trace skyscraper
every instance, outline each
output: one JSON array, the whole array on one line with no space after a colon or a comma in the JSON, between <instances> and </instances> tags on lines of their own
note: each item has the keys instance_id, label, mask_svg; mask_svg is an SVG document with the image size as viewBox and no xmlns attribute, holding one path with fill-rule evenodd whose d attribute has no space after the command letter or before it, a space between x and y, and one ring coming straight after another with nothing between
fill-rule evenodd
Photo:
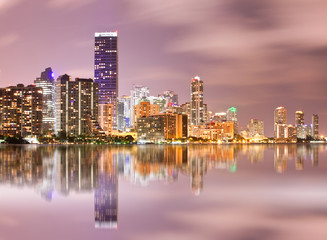
<instances>
[{"instance_id":1,"label":"skyscraper","mask_svg":"<svg viewBox=\"0 0 327 240\"><path fill-rule=\"evenodd\" d=\"M226 115L227 121L232 122L234 122L234 134L238 134L238 125L237 112L237 108L233 107L231 107L226 111Z\"/></svg>"},{"instance_id":2,"label":"skyscraper","mask_svg":"<svg viewBox=\"0 0 327 240\"><path fill-rule=\"evenodd\" d=\"M312 119L312 136L315 140L316 139L319 137L319 119L318 114L313 114Z\"/></svg>"},{"instance_id":3,"label":"skyscraper","mask_svg":"<svg viewBox=\"0 0 327 240\"><path fill-rule=\"evenodd\" d=\"M256 136L257 135L264 135L264 122L257 119L251 119L250 123L248 124L249 132L249 136L252 138Z\"/></svg>"},{"instance_id":4,"label":"skyscraper","mask_svg":"<svg viewBox=\"0 0 327 240\"><path fill-rule=\"evenodd\" d=\"M63 132L70 136L87 135L93 134L93 123L98 120L98 85L91 79L81 79L77 77L75 81L71 81L69 75L65 74L66 75L59 76L56 82L56 125L55 130L56 134Z\"/></svg>"},{"instance_id":5,"label":"skyscraper","mask_svg":"<svg viewBox=\"0 0 327 240\"><path fill-rule=\"evenodd\" d=\"M278 125L285 125L286 127L287 121L287 112L286 108L282 107L277 107L274 112L274 134L275 138L281 138L282 134L283 135L282 131L278 131L281 129L285 129Z\"/></svg>"},{"instance_id":6,"label":"skyscraper","mask_svg":"<svg viewBox=\"0 0 327 240\"><path fill-rule=\"evenodd\" d=\"M117 108L118 86L118 39L117 32L103 32L99 33L95 33L95 56L94 77L95 81L99 86L99 105L106 104L113 104L113 112L112 127L115 131L117 128Z\"/></svg>"},{"instance_id":7,"label":"skyscraper","mask_svg":"<svg viewBox=\"0 0 327 240\"><path fill-rule=\"evenodd\" d=\"M204 120L203 97L203 81L201 81L199 76L197 76L192 79L191 84L191 125L199 125L203 124Z\"/></svg>"},{"instance_id":8,"label":"skyscraper","mask_svg":"<svg viewBox=\"0 0 327 240\"><path fill-rule=\"evenodd\" d=\"M296 126L303 125L304 125L304 115L303 111L296 111L295 114L295 124Z\"/></svg>"},{"instance_id":9,"label":"skyscraper","mask_svg":"<svg viewBox=\"0 0 327 240\"><path fill-rule=\"evenodd\" d=\"M42 72L40 77L35 80L34 82L36 86L42 88L43 92L43 109L42 113L43 117L42 124L42 130L44 133L48 131L54 131L55 117L55 91L54 74L51 68L49 67Z\"/></svg>"}]
</instances>

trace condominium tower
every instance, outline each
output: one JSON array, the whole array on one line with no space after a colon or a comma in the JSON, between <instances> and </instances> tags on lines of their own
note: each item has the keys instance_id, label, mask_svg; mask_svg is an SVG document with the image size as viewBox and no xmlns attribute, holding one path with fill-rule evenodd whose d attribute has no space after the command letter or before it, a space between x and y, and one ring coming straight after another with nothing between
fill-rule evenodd
<instances>
[{"instance_id":1,"label":"condominium tower","mask_svg":"<svg viewBox=\"0 0 327 240\"><path fill-rule=\"evenodd\" d=\"M199 76L195 76L191 82L191 125L199 125L203 124L204 120L203 91L203 81L201 81Z\"/></svg>"},{"instance_id":2,"label":"condominium tower","mask_svg":"<svg viewBox=\"0 0 327 240\"><path fill-rule=\"evenodd\" d=\"M97 84L98 82L99 90L99 105L108 104L112 104L113 107L112 112L112 128L117 130L117 108L118 86L118 39L117 32L102 32L98 33L95 33L95 48L94 79Z\"/></svg>"}]
</instances>

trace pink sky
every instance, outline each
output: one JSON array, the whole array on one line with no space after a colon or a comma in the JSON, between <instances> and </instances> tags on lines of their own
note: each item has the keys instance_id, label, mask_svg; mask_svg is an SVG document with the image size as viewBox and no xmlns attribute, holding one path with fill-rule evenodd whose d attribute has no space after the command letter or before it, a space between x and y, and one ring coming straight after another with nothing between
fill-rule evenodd
<instances>
[{"instance_id":1,"label":"pink sky","mask_svg":"<svg viewBox=\"0 0 327 240\"><path fill-rule=\"evenodd\" d=\"M326 105L327 75L327 33L325 25L327 21L327 2L322 0L204 0L200 2L195 0L107 0L0 0L0 87L21 83L30 84L47 67L52 67L56 76L66 73L76 77L93 77L93 56L94 32L119 30L119 94L128 94L133 84L143 84L149 86L151 94L155 95L169 89L176 91L180 95L180 104L189 100L189 85L193 75L199 75L205 84L205 99L211 111L218 112L224 111L231 106L238 106L241 125L245 126L251 117L265 120L266 135L271 136L273 127L273 112L276 106L284 105L288 110L289 123L294 123L294 114L296 110L304 110L307 125L311 123L311 114L319 113L321 133L327 133L327 109Z\"/></svg>"}]
</instances>

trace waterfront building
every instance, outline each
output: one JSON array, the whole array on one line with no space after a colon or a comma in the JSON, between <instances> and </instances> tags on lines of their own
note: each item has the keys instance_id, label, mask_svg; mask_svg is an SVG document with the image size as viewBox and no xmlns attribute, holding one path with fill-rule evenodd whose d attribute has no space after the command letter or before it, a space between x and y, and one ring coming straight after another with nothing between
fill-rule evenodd
<instances>
[{"instance_id":1,"label":"waterfront building","mask_svg":"<svg viewBox=\"0 0 327 240\"><path fill-rule=\"evenodd\" d=\"M226 117L227 121L234 122L234 134L238 134L238 123L237 112L237 108L233 107L230 107L226 112Z\"/></svg>"},{"instance_id":2,"label":"waterfront building","mask_svg":"<svg viewBox=\"0 0 327 240\"><path fill-rule=\"evenodd\" d=\"M34 83L37 87L41 87L43 92L43 106L42 115L43 113L42 122L42 131L43 133L52 132L54 131L55 119L55 105L56 107L55 100L55 85L54 74L51 68L49 67L42 72L40 77L35 80Z\"/></svg>"},{"instance_id":3,"label":"waterfront building","mask_svg":"<svg viewBox=\"0 0 327 240\"><path fill-rule=\"evenodd\" d=\"M312 117L312 136L314 139L318 139L319 137L319 119L318 114L313 114Z\"/></svg>"},{"instance_id":4,"label":"waterfront building","mask_svg":"<svg viewBox=\"0 0 327 240\"><path fill-rule=\"evenodd\" d=\"M86 79L76 78L75 81L71 81L71 77L66 74L58 77L56 81L56 123L55 130L56 134L64 133L68 136L89 135L93 134L93 128L94 124L98 119L98 84L91 79Z\"/></svg>"},{"instance_id":5,"label":"waterfront building","mask_svg":"<svg viewBox=\"0 0 327 240\"><path fill-rule=\"evenodd\" d=\"M191 107L191 125L199 125L204 123L204 116L203 91L203 82L198 75L192 79L191 84L191 102L190 100Z\"/></svg>"},{"instance_id":6,"label":"waterfront building","mask_svg":"<svg viewBox=\"0 0 327 240\"><path fill-rule=\"evenodd\" d=\"M42 130L42 117L43 97L42 88L31 85L26 86L26 88L23 84L19 84L16 86L12 86L5 88L0 89L0 134L8 136L20 136L24 137L32 135L40 135Z\"/></svg>"},{"instance_id":7,"label":"waterfront building","mask_svg":"<svg viewBox=\"0 0 327 240\"><path fill-rule=\"evenodd\" d=\"M182 114L165 113L159 114L146 117L142 117L137 119L137 137L140 142L144 141L155 142L155 143L165 141L165 140L176 139L187 138L188 134L188 124L187 115Z\"/></svg>"},{"instance_id":8,"label":"waterfront building","mask_svg":"<svg viewBox=\"0 0 327 240\"><path fill-rule=\"evenodd\" d=\"M257 135L264 135L264 125L263 121L261 121L257 119L251 119L249 124L248 125L249 133L249 137L252 138L256 136Z\"/></svg>"},{"instance_id":9,"label":"waterfront building","mask_svg":"<svg viewBox=\"0 0 327 240\"><path fill-rule=\"evenodd\" d=\"M94 74L94 81L98 84L99 88L99 104L112 104L112 128L117 130L117 108L118 86L118 37L117 32L96 32L95 35L95 51Z\"/></svg>"},{"instance_id":10,"label":"waterfront building","mask_svg":"<svg viewBox=\"0 0 327 240\"><path fill-rule=\"evenodd\" d=\"M213 123L209 123L200 125L193 125L189 126L189 137L201 138L203 139L215 141L220 141L227 142L233 139L234 137L234 122L211 122Z\"/></svg>"},{"instance_id":11,"label":"waterfront building","mask_svg":"<svg viewBox=\"0 0 327 240\"><path fill-rule=\"evenodd\" d=\"M295 126L304 125L304 112L302 111L296 111L295 114Z\"/></svg>"},{"instance_id":12,"label":"waterfront building","mask_svg":"<svg viewBox=\"0 0 327 240\"><path fill-rule=\"evenodd\" d=\"M282 136L286 136L284 134L284 129L287 123L287 112L286 108L282 107L277 107L274 112L274 137L277 138L285 138Z\"/></svg>"},{"instance_id":13,"label":"waterfront building","mask_svg":"<svg viewBox=\"0 0 327 240\"><path fill-rule=\"evenodd\" d=\"M140 103L134 106L133 109L133 118L134 116L133 123L134 123L133 126L136 127L138 118L145 117L149 117L147 116L159 114L160 110L159 109L159 105L153 104L151 104L149 100L146 98L142 98L140 101Z\"/></svg>"}]
</instances>

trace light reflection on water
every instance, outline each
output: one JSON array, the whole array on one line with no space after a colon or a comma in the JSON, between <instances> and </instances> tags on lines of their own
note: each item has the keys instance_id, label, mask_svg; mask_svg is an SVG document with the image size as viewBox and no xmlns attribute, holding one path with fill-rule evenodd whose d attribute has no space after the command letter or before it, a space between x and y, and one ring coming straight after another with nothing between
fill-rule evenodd
<instances>
[{"instance_id":1,"label":"light reflection on water","mask_svg":"<svg viewBox=\"0 0 327 240\"><path fill-rule=\"evenodd\" d=\"M302 175L310 179L312 169L325 168L320 166L319 153L326 153L326 146L317 144L278 144L274 145L218 145L144 146L119 146L115 147L101 146L0 146L0 184L10 186L25 186L33 189L46 201L55 201L54 196L58 194L69 197L72 193L76 194L83 193L92 193L94 202L94 229L116 229L119 225L119 181L126 181L133 185L145 187L160 182L173 184L177 182L180 176L187 179L189 183L182 186L186 190L197 196L203 193L210 197L210 192L206 193L206 186L205 176L212 171L213 176L223 171L237 176L239 169L250 172L247 176L258 176L255 171L268 172L272 171L278 174L287 175L288 170L302 171ZM260 163L264 164L253 172L252 167ZM168 196L170 201L175 201L174 196ZM246 182L248 178L244 177L239 180ZM225 181L224 177L220 175L220 181ZM289 175L290 179L300 177ZM214 176L207 181L214 181ZM216 168L220 172L214 172ZM2 192L0 196L6 196Z\"/></svg>"}]
</instances>

